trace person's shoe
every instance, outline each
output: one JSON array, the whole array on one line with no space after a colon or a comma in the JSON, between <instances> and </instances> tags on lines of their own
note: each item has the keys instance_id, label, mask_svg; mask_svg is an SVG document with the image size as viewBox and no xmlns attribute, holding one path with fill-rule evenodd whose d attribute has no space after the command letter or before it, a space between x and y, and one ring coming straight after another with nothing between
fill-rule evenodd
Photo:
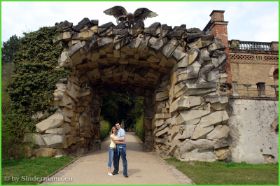
<instances>
[{"instance_id":1,"label":"person's shoe","mask_svg":"<svg viewBox=\"0 0 280 186\"><path fill-rule=\"evenodd\" d=\"M117 175L119 173L117 172L113 172L112 175Z\"/></svg>"},{"instance_id":2,"label":"person's shoe","mask_svg":"<svg viewBox=\"0 0 280 186\"><path fill-rule=\"evenodd\" d=\"M109 177L110 176L112 176L114 175L110 172L108 172Z\"/></svg>"},{"instance_id":3,"label":"person's shoe","mask_svg":"<svg viewBox=\"0 0 280 186\"><path fill-rule=\"evenodd\" d=\"M128 178L128 175L124 175L125 178Z\"/></svg>"}]
</instances>

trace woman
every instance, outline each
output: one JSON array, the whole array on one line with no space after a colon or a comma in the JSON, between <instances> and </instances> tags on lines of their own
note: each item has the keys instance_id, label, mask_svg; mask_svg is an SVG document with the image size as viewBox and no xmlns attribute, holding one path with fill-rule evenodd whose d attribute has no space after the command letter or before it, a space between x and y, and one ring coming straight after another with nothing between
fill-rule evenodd
<instances>
[{"instance_id":1,"label":"woman","mask_svg":"<svg viewBox=\"0 0 280 186\"><path fill-rule=\"evenodd\" d=\"M116 127L113 126L111 130L110 138L111 140L109 147L109 154L108 169L108 174L109 176L113 176L111 168L112 168L113 161L115 148L116 148L116 143L113 141L117 139L117 131Z\"/></svg>"}]
</instances>

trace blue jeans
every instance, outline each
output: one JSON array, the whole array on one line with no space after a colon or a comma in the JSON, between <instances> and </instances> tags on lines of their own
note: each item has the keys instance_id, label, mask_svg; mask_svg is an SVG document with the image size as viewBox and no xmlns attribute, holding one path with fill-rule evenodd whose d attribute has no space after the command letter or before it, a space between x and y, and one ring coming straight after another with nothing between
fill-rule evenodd
<instances>
[{"instance_id":1,"label":"blue jeans","mask_svg":"<svg viewBox=\"0 0 280 186\"><path fill-rule=\"evenodd\" d=\"M109 148L109 154L108 167L110 167L111 169L112 166L114 155L115 148Z\"/></svg>"},{"instance_id":2,"label":"blue jeans","mask_svg":"<svg viewBox=\"0 0 280 186\"><path fill-rule=\"evenodd\" d=\"M126 176L128 175L127 171L127 167L126 150L126 144L117 144L116 151L115 149L114 164L114 173L118 173L119 169L119 162L121 156L123 167L123 175Z\"/></svg>"}]
</instances>

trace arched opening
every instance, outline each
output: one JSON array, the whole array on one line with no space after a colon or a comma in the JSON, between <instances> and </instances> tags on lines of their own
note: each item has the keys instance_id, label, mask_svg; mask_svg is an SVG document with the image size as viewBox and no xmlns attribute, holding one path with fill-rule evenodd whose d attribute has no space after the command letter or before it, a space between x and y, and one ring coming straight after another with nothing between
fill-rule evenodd
<instances>
[{"instance_id":1,"label":"arched opening","mask_svg":"<svg viewBox=\"0 0 280 186\"><path fill-rule=\"evenodd\" d=\"M98 26L91 23L82 25L78 31L65 21L57 25L62 26L62 30L56 39L62 44L64 48L59 59L59 67L67 68L70 72L65 83L61 83L55 93L55 98L59 114L59 127L63 126L67 131L63 134L46 134L46 127L41 127L42 123L35 126L40 129L40 137L49 139L47 146L61 149L68 153L78 152L82 153L94 148L100 143L100 125L102 106L107 95L113 92L127 92L136 97L140 96L143 100L144 146L146 150L155 150L164 156L173 156L185 160L200 160L206 157L207 162L219 159L225 159L229 156L219 156L220 151L229 152L229 145L228 141L229 129L227 122L229 118L226 109L228 99L224 87L227 77L225 70L226 57L225 48L220 40L196 28L186 29L185 24L174 28L154 22L150 27L140 30L129 28L121 28L110 23Z\"/></svg>"},{"instance_id":2,"label":"arched opening","mask_svg":"<svg viewBox=\"0 0 280 186\"><path fill-rule=\"evenodd\" d=\"M155 112L155 93L162 79L170 76L170 71L174 64L174 59L169 60L159 52L149 49L146 47L141 48L125 47L119 50L115 49L113 44L108 44L107 46L85 52L83 47L80 51L73 53L71 57L72 71L68 79L67 86L67 94L71 100L77 101L72 106L72 111L64 107L62 112L71 112L75 111L79 121L79 137L84 139L83 148L88 150L92 144L100 140L100 117L102 105L105 97L112 92L127 92L136 97L139 96L143 98L144 114L144 143L147 150L153 150L153 139L152 122ZM67 114L64 121L73 123L73 116L66 118ZM155 63L159 64L162 63L162 65L155 65Z\"/></svg>"}]
</instances>

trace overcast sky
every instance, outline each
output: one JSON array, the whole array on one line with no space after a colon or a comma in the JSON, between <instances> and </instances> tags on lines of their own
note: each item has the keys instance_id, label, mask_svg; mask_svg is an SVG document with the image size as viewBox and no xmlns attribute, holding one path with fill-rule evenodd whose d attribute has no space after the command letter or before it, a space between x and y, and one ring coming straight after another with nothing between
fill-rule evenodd
<instances>
[{"instance_id":1,"label":"overcast sky","mask_svg":"<svg viewBox=\"0 0 280 186\"><path fill-rule=\"evenodd\" d=\"M113 6L118 5L124 6L129 12L134 12L135 8L146 7L153 11L158 13L157 17L148 19L144 22L147 27L154 22L159 22L173 26L177 26L182 24L186 24L187 28L196 27L203 29L210 19L209 15L212 10L225 10L225 20L229 21L228 28L229 39L235 39L251 41L278 41L278 2L256 2L252 3L244 2L2 2L2 41L6 41L10 37L15 34L21 37L23 32L27 32L34 31L43 26L52 26L57 22L67 20L76 24L85 17L92 19L98 19L100 25L111 21L115 23L114 17L105 15L103 11Z\"/></svg>"}]
</instances>

